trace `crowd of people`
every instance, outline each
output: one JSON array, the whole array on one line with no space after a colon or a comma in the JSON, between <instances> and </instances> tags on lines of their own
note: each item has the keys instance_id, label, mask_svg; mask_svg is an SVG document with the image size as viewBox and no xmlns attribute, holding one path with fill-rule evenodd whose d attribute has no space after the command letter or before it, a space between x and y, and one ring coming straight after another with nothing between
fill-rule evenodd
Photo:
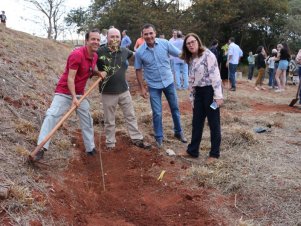
<instances>
[{"instance_id":1,"label":"crowd of people","mask_svg":"<svg viewBox=\"0 0 301 226\"><path fill-rule=\"evenodd\" d=\"M162 94L166 97L172 117L174 137L182 143L188 143L182 128L177 94L177 90L191 90L189 95L193 110L191 134L191 139L186 149L181 155L194 158L199 157L199 149L206 117L209 123L211 142L211 147L207 160L207 164L216 161L220 155L221 134L220 115L220 107L223 103L223 90L228 88L232 91L236 91L236 70L243 53L240 47L235 43L235 39L231 37L228 42L220 48L217 40L213 40L211 47L206 49L197 33L190 33L185 36L178 30L173 30L171 39L167 40L161 35L157 38L156 28L151 24L146 24L142 27L141 34L134 46L134 51L129 50L132 42L126 30L120 31L112 26L108 29L99 30L95 29L88 32L85 37L85 46L75 50L69 55L64 72L56 88L53 101L47 112L39 135L38 144L43 140L65 111L72 105L76 105L80 121L84 143L87 154L93 156L96 152L94 141L93 122L89 112L89 102L86 100L81 103L77 100L83 95L87 80L94 75L100 76L103 80L99 85L99 89L103 106L106 150L114 150L116 145L115 130L115 116L117 105L119 105L123 113L132 144L145 149L151 149L151 144L145 141L143 136L139 129L132 102L131 96L126 78L126 73L128 66L128 58L135 57L134 67L142 98L149 98L152 111L152 116L155 144L160 150L164 144L164 137L162 107ZM255 85L256 90L265 89L262 82L267 64L269 69L269 86L279 92L284 91L286 82L286 71L293 59L300 65L301 61L301 49L296 58L291 57L287 45L279 44L269 55L263 46L259 46L255 54L249 52L248 60L249 66L248 79L252 80L255 66L257 66L258 73ZM45 151L49 149L49 140L35 157L37 161L42 159ZM301 70L299 65L299 75L301 75ZM227 86L229 80L231 85Z\"/></svg>"}]
</instances>

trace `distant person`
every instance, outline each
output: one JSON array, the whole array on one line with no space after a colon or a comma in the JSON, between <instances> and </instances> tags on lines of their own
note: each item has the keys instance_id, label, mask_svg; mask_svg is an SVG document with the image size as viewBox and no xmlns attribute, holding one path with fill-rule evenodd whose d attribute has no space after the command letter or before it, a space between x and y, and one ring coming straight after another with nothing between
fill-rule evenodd
<instances>
[{"instance_id":1,"label":"distant person","mask_svg":"<svg viewBox=\"0 0 301 226\"><path fill-rule=\"evenodd\" d=\"M174 29L172 31L172 36L169 40L169 41L172 45L177 38L177 31L178 30ZM169 55L171 68L173 74L175 73L174 66L174 57L171 55Z\"/></svg>"},{"instance_id":2,"label":"distant person","mask_svg":"<svg viewBox=\"0 0 301 226\"><path fill-rule=\"evenodd\" d=\"M274 87L275 79L274 75L275 67L275 58L277 55L277 51L276 49L272 49L272 51L271 55L267 58L266 62L268 66L269 81L268 85L270 89L273 89Z\"/></svg>"},{"instance_id":3,"label":"distant person","mask_svg":"<svg viewBox=\"0 0 301 226\"><path fill-rule=\"evenodd\" d=\"M130 38L127 34L127 30L123 30L122 32L122 36L121 45L120 45L121 47L129 49L131 45L132 42Z\"/></svg>"},{"instance_id":4,"label":"distant person","mask_svg":"<svg viewBox=\"0 0 301 226\"><path fill-rule=\"evenodd\" d=\"M248 80L252 80L255 66L255 56L254 56L252 51L248 53L250 54L249 55L247 59L248 61Z\"/></svg>"},{"instance_id":5,"label":"distant person","mask_svg":"<svg viewBox=\"0 0 301 226\"><path fill-rule=\"evenodd\" d=\"M136 41L134 48L134 51L138 51L137 50L144 42L144 40L141 32L141 37L139 37Z\"/></svg>"},{"instance_id":6,"label":"distant person","mask_svg":"<svg viewBox=\"0 0 301 226\"><path fill-rule=\"evenodd\" d=\"M295 85L294 77L297 77L298 75L298 68L296 60L296 56L295 55L291 55L291 59L289 63L289 73L288 77L289 77L293 85Z\"/></svg>"},{"instance_id":7,"label":"distant person","mask_svg":"<svg viewBox=\"0 0 301 226\"><path fill-rule=\"evenodd\" d=\"M207 118L210 130L211 145L211 149L206 163L209 164L213 162L220 157L221 132L220 117L220 110L219 108L223 103L222 84L219 70L217 60L214 54L202 45L200 38L195 33L191 33L185 36L182 57L189 65L189 84L191 91L193 110L191 143L188 146L186 151L188 155L195 158L199 157L199 150L206 118Z\"/></svg>"},{"instance_id":8,"label":"distant person","mask_svg":"<svg viewBox=\"0 0 301 226\"><path fill-rule=\"evenodd\" d=\"M5 11L2 11L2 14L0 15L1 25L2 23L5 27L6 26L6 22L7 18L5 14Z\"/></svg>"},{"instance_id":9,"label":"distant person","mask_svg":"<svg viewBox=\"0 0 301 226\"><path fill-rule=\"evenodd\" d=\"M97 53L99 57L97 63L98 70L103 70L106 68L110 68L108 73L109 79L106 84L99 84L104 113L104 122L106 138L106 145L107 149L113 149L116 143L115 132L115 116L117 105L119 105L123 113L127 126L128 131L133 144L141 148L150 149L151 145L143 141L143 136L139 130L132 102L132 100L126 80L126 60L133 56L134 53L128 49L123 47L119 47L121 39L121 35L119 30L115 28L111 28L108 32L108 42L107 46L100 47Z\"/></svg>"},{"instance_id":10,"label":"distant person","mask_svg":"<svg viewBox=\"0 0 301 226\"><path fill-rule=\"evenodd\" d=\"M299 80L299 84L301 81L301 50L300 48L296 57L296 62L299 68L298 67ZM301 106L301 88L300 86L299 95L299 103Z\"/></svg>"},{"instance_id":11,"label":"distant person","mask_svg":"<svg viewBox=\"0 0 301 226\"><path fill-rule=\"evenodd\" d=\"M288 47L284 47L283 43L281 48L280 51L277 56L277 60L279 60L278 68L277 68L276 72L275 77L278 87L278 89L274 91L277 92L283 92L285 89L286 79L286 75L290 58L290 55Z\"/></svg>"},{"instance_id":12,"label":"distant person","mask_svg":"<svg viewBox=\"0 0 301 226\"><path fill-rule=\"evenodd\" d=\"M221 64L220 69L221 77L223 85L223 88L227 87L227 83L229 80L229 75L227 66L228 50L229 46L227 43L221 47Z\"/></svg>"},{"instance_id":13,"label":"distant person","mask_svg":"<svg viewBox=\"0 0 301 226\"><path fill-rule=\"evenodd\" d=\"M165 35L163 34L161 34L160 33L159 38L164 39L165 39Z\"/></svg>"},{"instance_id":14,"label":"distant person","mask_svg":"<svg viewBox=\"0 0 301 226\"><path fill-rule=\"evenodd\" d=\"M239 63L240 58L243 56L243 53L240 47L236 44L235 45L235 41L234 37L231 37L229 40L229 46L228 53L227 66L229 69L229 76L231 84L231 91L236 91L236 79L235 75L237 67Z\"/></svg>"},{"instance_id":15,"label":"distant person","mask_svg":"<svg viewBox=\"0 0 301 226\"><path fill-rule=\"evenodd\" d=\"M257 52L256 63L258 71L257 78L255 84L255 90L261 90L259 89L265 90L265 88L263 86L263 78L265 71L266 66L265 63L266 54L265 50L263 46L259 46L257 49L256 54Z\"/></svg>"},{"instance_id":16,"label":"distant person","mask_svg":"<svg viewBox=\"0 0 301 226\"><path fill-rule=\"evenodd\" d=\"M175 89L174 80L169 60L167 56L170 55L177 57L182 52L178 49L167 40L156 38L156 31L154 26L150 24L144 24L142 31L145 42L137 51L135 57L135 66L137 79L140 87L142 97L147 98L149 92L153 118L153 124L156 142L158 148L163 148L163 138L164 136L163 131L162 108L162 93L164 93L169 105L174 125L174 137L186 144L187 140L184 136L181 125L177 94ZM148 87L148 89L145 88L143 82L143 75Z\"/></svg>"},{"instance_id":17,"label":"distant person","mask_svg":"<svg viewBox=\"0 0 301 226\"><path fill-rule=\"evenodd\" d=\"M174 57L173 59L174 65L173 67L175 72L175 77L176 89L179 90L187 90L188 88L188 66L186 62L178 57ZM173 45L179 49L180 50L182 50L184 41L183 38L182 32L178 30L177 33L177 37L174 42L173 40Z\"/></svg>"},{"instance_id":18,"label":"distant person","mask_svg":"<svg viewBox=\"0 0 301 226\"><path fill-rule=\"evenodd\" d=\"M106 29L102 29L100 36L100 46L103 46L107 44L107 34L108 30Z\"/></svg>"},{"instance_id":19,"label":"distant person","mask_svg":"<svg viewBox=\"0 0 301 226\"><path fill-rule=\"evenodd\" d=\"M211 44L211 47L209 49L216 57L216 58L218 62L218 66L219 64L220 54L218 48L218 40L214 39Z\"/></svg>"},{"instance_id":20,"label":"distant person","mask_svg":"<svg viewBox=\"0 0 301 226\"><path fill-rule=\"evenodd\" d=\"M123 30L122 33L122 38L120 46L124 48L125 48L129 49L132 42L130 38L127 34L127 30ZM129 65L129 61L127 59L126 61L126 69L127 69Z\"/></svg>"},{"instance_id":21,"label":"distant person","mask_svg":"<svg viewBox=\"0 0 301 226\"><path fill-rule=\"evenodd\" d=\"M45 118L41 128L38 140L39 145L55 126L63 114L73 105L77 106L76 111L78 116L79 116L86 153L91 156L96 154L94 139L93 119L92 118L89 111L89 102L86 98L80 103L78 101L83 94L88 79L94 74L96 74L104 78L107 72L101 72L94 70L96 65L97 59L98 58L96 52L99 46L100 40L100 33L98 29L94 29L86 33L85 38L85 45L71 52L67 60L65 70L58 82L53 100L49 109L47 110ZM48 150L50 141L50 139L36 155L35 160L39 160L43 158L44 152Z\"/></svg>"}]
</instances>

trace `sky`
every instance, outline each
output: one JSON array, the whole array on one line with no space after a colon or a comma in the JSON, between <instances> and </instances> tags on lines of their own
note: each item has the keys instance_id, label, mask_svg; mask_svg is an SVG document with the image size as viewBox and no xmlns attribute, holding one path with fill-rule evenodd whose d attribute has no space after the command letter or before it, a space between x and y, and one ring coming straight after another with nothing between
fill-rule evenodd
<instances>
[{"instance_id":1,"label":"sky","mask_svg":"<svg viewBox=\"0 0 301 226\"><path fill-rule=\"evenodd\" d=\"M35 18L37 18L43 14L37 10L29 3L23 0L0 0L0 11L4 11L7 17L6 26L12 29L25 32L34 35L42 37L46 37L46 32L43 28L43 24L38 24L32 20L39 20ZM85 7L89 6L91 4L90 0L65 0L66 11L66 15L70 10L74 8ZM71 35L75 39L76 34L68 34L70 35L65 34L65 38L70 38ZM63 38L61 34L60 39Z\"/></svg>"},{"instance_id":2,"label":"sky","mask_svg":"<svg viewBox=\"0 0 301 226\"><path fill-rule=\"evenodd\" d=\"M12 29L25 32L30 34L41 37L47 37L42 21L42 13L36 9L29 3L24 0L0 0L0 11L5 11L7 18L6 26ZM91 4L91 0L65 0L66 11L66 15L72 9L82 7L86 8ZM80 39L76 33L76 32L66 32L60 35L58 39L62 40L65 39L70 39L74 40L76 39ZM181 3L186 5L190 0L182 0ZM38 23L33 21L41 21Z\"/></svg>"}]
</instances>

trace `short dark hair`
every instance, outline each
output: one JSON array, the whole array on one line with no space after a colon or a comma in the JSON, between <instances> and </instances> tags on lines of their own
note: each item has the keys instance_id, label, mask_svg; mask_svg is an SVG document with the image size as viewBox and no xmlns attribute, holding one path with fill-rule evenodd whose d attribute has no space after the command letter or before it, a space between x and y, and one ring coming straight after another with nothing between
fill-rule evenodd
<instances>
[{"instance_id":1,"label":"short dark hair","mask_svg":"<svg viewBox=\"0 0 301 226\"><path fill-rule=\"evenodd\" d=\"M91 32L95 32L100 33L100 30L96 28L93 29L89 31L85 34L85 41L89 40L89 37Z\"/></svg>"},{"instance_id":2,"label":"short dark hair","mask_svg":"<svg viewBox=\"0 0 301 226\"><path fill-rule=\"evenodd\" d=\"M263 49L265 48L262 46L258 46L257 50L256 51L257 55L258 54L262 52L262 48Z\"/></svg>"},{"instance_id":3,"label":"short dark hair","mask_svg":"<svg viewBox=\"0 0 301 226\"><path fill-rule=\"evenodd\" d=\"M183 36L182 32L179 30L177 32L177 38L182 38Z\"/></svg>"},{"instance_id":4,"label":"short dark hair","mask_svg":"<svg viewBox=\"0 0 301 226\"><path fill-rule=\"evenodd\" d=\"M235 42L235 38L234 37L230 37L229 39L231 42Z\"/></svg>"},{"instance_id":5,"label":"short dark hair","mask_svg":"<svg viewBox=\"0 0 301 226\"><path fill-rule=\"evenodd\" d=\"M218 40L216 39L214 39L211 44L213 46L217 45L218 44Z\"/></svg>"},{"instance_id":6,"label":"short dark hair","mask_svg":"<svg viewBox=\"0 0 301 226\"><path fill-rule=\"evenodd\" d=\"M154 31L156 31L155 26L149 23L145 24L144 24L142 28L142 34L143 32L144 29L153 28Z\"/></svg>"},{"instance_id":7,"label":"short dark hair","mask_svg":"<svg viewBox=\"0 0 301 226\"><path fill-rule=\"evenodd\" d=\"M126 35L128 31L126 30L121 31L124 32Z\"/></svg>"}]
</instances>

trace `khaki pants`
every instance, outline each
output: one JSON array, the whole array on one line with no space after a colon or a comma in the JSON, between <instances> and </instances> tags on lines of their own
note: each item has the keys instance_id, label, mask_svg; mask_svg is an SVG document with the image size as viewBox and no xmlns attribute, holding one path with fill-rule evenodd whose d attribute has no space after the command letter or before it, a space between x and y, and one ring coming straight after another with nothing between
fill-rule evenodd
<instances>
[{"instance_id":1,"label":"khaki pants","mask_svg":"<svg viewBox=\"0 0 301 226\"><path fill-rule=\"evenodd\" d=\"M260 68L259 70L258 68L258 73L257 78L255 83L255 87L256 86L260 85L261 87L262 83L262 79L265 72L265 69L264 68Z\"/></svg>"},{"instance_id":2,"label":"khaki pants","mask_svg":"<svg viewBox=\"0 0 301 226\"><path fill-rule=\"evenodd\" d=\"M56 125L65 112L70 109L70 107L72 104L72 96L63 94L55 94L51 105L49 109L47 110L45 118L43 122L37 143L40 144L44 139ZM90 105L88 100L84 99L76 110L77 115L79 116L81 129L86 152L91 152L95 148L94 139L93 120L91 116L89 111ZM49 147L50 139L44 146L47 150ZM78 96L77 95L78 99L82 96Z\"/></svg>"},{"instance_id":3,"label":"khaki pants","mask_svg":"<svg viewBox=\"0 0 301 226\"><path fill-rule=\"evenodd\" d=\"M102 99L104 114L104 122L106 138L106 143L107 147L115 147L116 142L115 133L115 113L117 105L119 105L123 113L127 126L128 131L131 139L134 140L142 140L143 136L139 130L138 131L138 126L134 110L132 103L132 99L129 91L119 94L102 94Z\"/></svg>"}]
</instances>

